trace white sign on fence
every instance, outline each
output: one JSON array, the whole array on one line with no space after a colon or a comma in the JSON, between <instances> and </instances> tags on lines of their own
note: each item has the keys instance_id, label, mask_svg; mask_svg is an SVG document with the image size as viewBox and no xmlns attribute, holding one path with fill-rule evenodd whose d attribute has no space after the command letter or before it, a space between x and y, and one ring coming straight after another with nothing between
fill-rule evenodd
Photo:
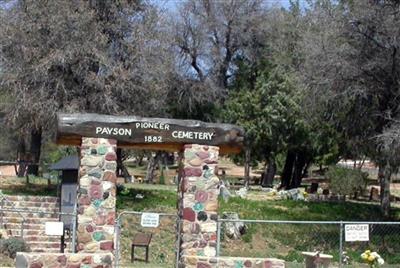
<instances>
[{"instance_id":1,"label":"white sign on fence","mask_svg":"<svg viewBox=\"0 0 400 268\"><path fill-rule=\"evenodd\" d=\"M64 233L64 223L62 222L45 222L45 234L51 236L62 236Z\"/></svg>"},{"instance_id":2,"label":"white sign on fence","mask_svg":"<svg viewBox=\"0 0 400 268\"><path fill-rule=\"evenodd\" d=\"M369 241L369 225L367 224L349 224L345 225L345 241L349 242L356 241Z\"/></svg>"},{"instance_id":3,"label":"white sign on fence","mask_svg":"<svg viewBox=\"0 0 400 268\"><path fill-rule=\"evenodd\" d=\"M159 214L155 213L142 213L141 218L141 226L144 227L152 227L154 228L159 226Z\"/></svg>"}]
</instances>

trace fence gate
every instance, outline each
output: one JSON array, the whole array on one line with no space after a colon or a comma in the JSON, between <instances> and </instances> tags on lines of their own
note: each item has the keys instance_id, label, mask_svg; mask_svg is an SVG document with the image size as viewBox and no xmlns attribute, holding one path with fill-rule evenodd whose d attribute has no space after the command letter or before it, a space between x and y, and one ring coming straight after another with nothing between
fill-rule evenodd
<instances>
[{"instance_id":1,"label":"fence gate","mask_svg":"<svg viewBox=\"0 0 400 268\"><path fill-rule=\"evenodd\" d=\"M178 267L180 237L177 232L180 228L181 223L177 214L173 214L152 212L124 211L118 214L115 223L115 229L116 235L115 240L115 261L116 267L156 267L163 268ZM148 256L148 263L145 262Z\"/></svg>"}]
</instances>

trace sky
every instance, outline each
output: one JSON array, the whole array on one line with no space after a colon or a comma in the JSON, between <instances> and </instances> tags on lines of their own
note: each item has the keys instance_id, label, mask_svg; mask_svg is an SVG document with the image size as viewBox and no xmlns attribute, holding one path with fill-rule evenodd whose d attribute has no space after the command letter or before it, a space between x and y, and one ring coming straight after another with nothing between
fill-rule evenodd
<instances>
[{"instance_id":1,"label":"sky","mask_svg":"<svg viewBox=\"0 0 400 268\"><path fill-rule=\"evenodd\" d=\"M173 11L179 3L183 1L184 0L153 0L153 2L157 4L161 7L163 7L169 10ZM273 6L281 6L286 8L289 7L290 3L290 1L288 0L262 0L266 5ZM300 3L305 3L305 0L300 0ZM214 0L217 1L224 1L222 0Z\"/></svg>"}]
</instances>

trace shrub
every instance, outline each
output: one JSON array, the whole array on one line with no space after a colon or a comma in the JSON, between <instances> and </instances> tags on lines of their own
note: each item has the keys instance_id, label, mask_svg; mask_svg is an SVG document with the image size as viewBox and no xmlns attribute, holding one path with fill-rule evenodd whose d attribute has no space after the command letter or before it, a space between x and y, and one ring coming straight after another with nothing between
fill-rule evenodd
<instances>
[{"instance_id":1,"label":"shrub","mask_svg":"<svg viewBox=\"0 0 400 268\"><path fill-rule=\"evenodd\" d=\"M12 238L4 239L0 240L0 252L12 258L15 258L17 252L28 252L29 248L25 241L21 238L11 237Z\"/></svg>"},{"instance_id":2,"label":"shrub","mask_svg":"<svg viewBox=\"0 0 400 268\"><path fill-rule=\"evenodd\" d=\"M165 185L165 179L164 170L163 166L160 166L161 173L159 179L159 184Z\"/></svg>"},{"instance_id":3,"label":"shrub","mask_svg":"<svg viewBox=\"0 0 400 268\"><path fill-rule=\"evenodd\" d=\"M121 184L117 184L116 187L117 195L125 195L129 194L129 189L124 186L126 185Z\"/></svg>"},{"instance_id":4,"label":"shrub","mask_svg":"<svg viewBox=\"0 0 400 268\"><path fill-rule=\"evenodd\" d=\"M364 191L367 185L368 174L358 169L352 169L335 166L331 166L325 175L329 179L330 183L330 188L333 193L344 195L349 195Z\"/></svg>"}]
</instances>

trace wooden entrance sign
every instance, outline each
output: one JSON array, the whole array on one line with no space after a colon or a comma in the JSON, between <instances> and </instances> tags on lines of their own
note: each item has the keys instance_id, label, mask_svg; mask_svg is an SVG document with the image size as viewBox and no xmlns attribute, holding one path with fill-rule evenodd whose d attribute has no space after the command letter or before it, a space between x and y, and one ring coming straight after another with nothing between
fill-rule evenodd
<instances>
[{"instance_id":1,"label":"wooden entrance sign","mask_svg":"<svg viewBox=\"0 0 400 268\"><path fill-rule=\"evenodd\" d=\"M93 114L58 114L57 119L57 144L81 146L81 137L94 137L114 139L118 141L118 147L172 151L181 151L183 144L197 144L219 146L222 153L236 153L240 152L243 145L244 131L241 127L229 124L206 123L201 121L189 120L183 120L160 118L148 118L133 116L117 116Z\"/></svg>"}]
</instances>

